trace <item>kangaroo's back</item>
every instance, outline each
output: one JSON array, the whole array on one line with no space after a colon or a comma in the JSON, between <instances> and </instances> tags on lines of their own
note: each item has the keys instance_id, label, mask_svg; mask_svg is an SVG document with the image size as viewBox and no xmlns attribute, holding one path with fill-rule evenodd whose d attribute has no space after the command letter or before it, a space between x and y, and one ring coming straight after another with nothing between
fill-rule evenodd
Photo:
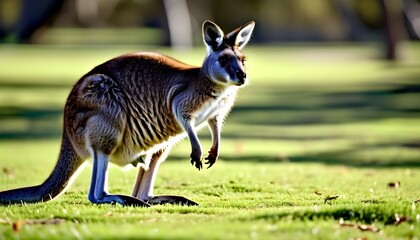
<instances>
[{"instance_id":1,"label":"kangaroo's back","mask_svg":"<svg viewBox=\"0 0 420 240\"><path fill-rule=\"evenodd\" d=\"M161 54L150 52L134 52L117 57L97 66L85 75L102 74L108 75L110 77L123 85L130 84L136 82L139 84L143 84L147 82L154 82L167 83L166 86L173 80L172 77L174 74L178 74L185 71L192 70L198 72L200 68L186 64L170 57Z\"/></svg>"},{"instance_id":2,"label":"kangaroo's back","mask_svg":"<svg viewBox=\"0 0 420 240\"><path fill-rule=\"evenodd\" d=\"M143 52L137 52L120 56L104 63L96 67L84 76L75 87L77 89L84 88L89 80L89 76L96 75L103 75L107 76L115 87L119 89L127 101L134 99L148 102L152 101L158 101L162 99L166 99L168 95L178 88L182 89L187 87L192 81L197 81L201 67L194 67L181 62L167 56L155 53ZM106 83L101 83L98 87L98 91L108 90L100 87L106 85ZM162 102L159 104L164 104L168 102Z\"/></svg>"}]
</instances>

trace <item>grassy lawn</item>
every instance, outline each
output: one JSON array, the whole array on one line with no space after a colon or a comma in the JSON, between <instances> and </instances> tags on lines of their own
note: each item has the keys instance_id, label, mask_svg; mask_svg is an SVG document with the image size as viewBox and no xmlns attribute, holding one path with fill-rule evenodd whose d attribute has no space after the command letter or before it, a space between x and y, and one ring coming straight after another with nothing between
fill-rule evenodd
<instances>
[{"instance_id":1,"label":"grassy lawn","mask_svg":"<svg viewBox=\"0 0 420 240\"><path fill-rule=\"evenodd\" d=\"M187 140L178 144L160 170L154 193L183 195L201 204L197 207L171 206L155 206L147 209L139 208L91 204L87 199L91 167L89 163L66 193L51 202L29 205L0 206L0 239L262 239L420 239L420 45L404 43L401 50L402 58L400 62L393 64L379 60L379 47L374 45L285 45L265 47L250 47L244 51L249 56L248 71L251 83L241 93L233 111L227 120L222 135L221 159L210 169L199 172L189 164L190 149ZM204 57L204 47L190 52L172 52L168 49L133 46L26 46L2 45L0 52L0 190L38 184L46 178L56 162L60 143L62 110L68 93L77 79L96 65L117 55L138 50L159 51L198 66ZM121 169L112 165L110 172L110 192L130 194L137 173L135 168ZM204 148L210 148L210 134L205 130L199 134Z\"/></svg>"}]
</instances>

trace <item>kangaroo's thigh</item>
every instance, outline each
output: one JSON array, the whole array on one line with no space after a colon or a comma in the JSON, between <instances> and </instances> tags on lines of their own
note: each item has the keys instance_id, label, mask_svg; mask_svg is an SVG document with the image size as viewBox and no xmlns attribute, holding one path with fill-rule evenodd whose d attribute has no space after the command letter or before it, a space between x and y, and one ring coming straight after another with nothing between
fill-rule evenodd
<instances>
[{"instance_id":1,"label":"kangaroo's thigh","mask_svg":"<svg viewBox=\"0 0 420 240\"><path fill-rule=\"evenodd\" d=\"M86 145L94 151L100 151L106 154L111 154L117 146L122 134L120 127L117 126L111 117L104 115L100 114L96 114L89 119L86 125Z\"/></svg>"}]
</instances>

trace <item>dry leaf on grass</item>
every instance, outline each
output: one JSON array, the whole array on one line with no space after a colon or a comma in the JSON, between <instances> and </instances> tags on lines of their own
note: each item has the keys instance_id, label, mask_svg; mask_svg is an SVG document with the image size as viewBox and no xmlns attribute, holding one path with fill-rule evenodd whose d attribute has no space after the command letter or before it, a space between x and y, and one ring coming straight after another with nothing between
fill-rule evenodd
<instances>
[{"instance_id":1,"label":"dry leaf on grass","mask_svg":"<svg viewBox=\"0 0 420 240\"><path fill-rule=\"evenodd\" d=\"M356 226L358 227L357 228L362 231L377 232L379 232L379 229L376 227L372 225L360 224Z\"/></svg>"},{"instance_id":2,"label":"dry leaf on grass","mask_svg":"<svg viewBox=\"0 0 420 240\"><path fill-rule=\"evenodd\" d=\"M53 218L51 219L31 219L19 220L13 223L12 227L15 232L19 232L21 227L24 225L45 225L56 224L60 224L64 222L64 219L57 218Z\"/></svg>"},{"instance_id":3,"label":"dry leaf on grass","mask_svg":"<svg viewBox=\"0 0 420 240\"><path fill-rule=\"evenodd\" d=\"M107 212L106 214L103 215L107 217L113 216L113 212L109 211L111 212Z\"/></svg>"},{"instance_id":4,"label":"dry leaf on grass","mask_svg":"<svg viewBox=\"0 0 420 240\"><path fill-rule=\"evenodd\" d=\"M395 218L394 225L398 225L404 222L410 222L413 220L410 217L406 216L399 216L399 214L395 214Z\"/></svg>"},{"instance_id":5,"label":"dry leaf on grass","mask_svg":"<svg viewBox=\"0 0 420 240\"><path fill-rule=\"evenodd\" d=\"M341 219L339 223L340 227L351 227L359 229L361 231L378 232L379 232L379 228L376 227L372 225L361 224L351 223L346 223Z\"/></svg>"}]
</instances>

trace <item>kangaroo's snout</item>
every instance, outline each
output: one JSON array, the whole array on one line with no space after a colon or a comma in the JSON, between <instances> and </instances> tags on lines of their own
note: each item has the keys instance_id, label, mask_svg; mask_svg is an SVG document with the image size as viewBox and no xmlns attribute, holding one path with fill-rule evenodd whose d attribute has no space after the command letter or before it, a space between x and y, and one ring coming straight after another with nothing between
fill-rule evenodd
<instances>
[{"instance_id":1,"label":"kangaroo's snout","mask_svg":"<svg viewBox=\"0 0 420 240\"><path fill-rule=\"evenodd\" d=\"M245 83L246 77L246 73L242 71L238 71L240 70L236 71L235 75L238 80L238 85L243 85Z\"/></svg>"}]
</instances>

